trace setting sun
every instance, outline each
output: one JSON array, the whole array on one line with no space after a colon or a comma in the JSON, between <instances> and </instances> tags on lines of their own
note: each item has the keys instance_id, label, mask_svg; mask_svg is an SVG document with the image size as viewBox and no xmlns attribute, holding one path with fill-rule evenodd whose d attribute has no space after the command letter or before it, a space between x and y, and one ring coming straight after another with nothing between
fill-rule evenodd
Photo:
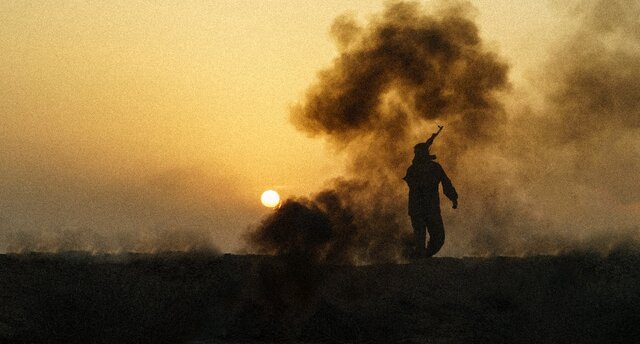
<instances>
[{"instance_id":1,"label":"setting sun","mask_svg":"<svg viewBox=\"0 0 640 344\"><path fill-rule=\"evenodd\" d=\"M280 203L280 197L278 193L276 191L272 190L266 190L261 196L261 200L262 204L266 207L273 208L279 205Z\"/></svg>"}]
</instances>

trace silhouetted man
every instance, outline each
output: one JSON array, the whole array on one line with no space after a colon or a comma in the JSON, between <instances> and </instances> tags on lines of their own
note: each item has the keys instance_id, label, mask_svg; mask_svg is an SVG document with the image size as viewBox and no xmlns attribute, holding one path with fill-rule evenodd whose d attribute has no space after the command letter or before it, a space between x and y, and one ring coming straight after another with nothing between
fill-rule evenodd
<instances>
[{"instance_id":1,"label":"silhouetted man","mask_svg":"<svg viewBox=\"0 0 640 344\"><path fill-rule=\"evenodd\" d=\"M453 202L453 209L457 209L458 194L440 164L433 161L437 156L429 154L429 149L435 138L444 127L439 126L439 130L435 133L424 143L420 143L414 146L414 158L404 178L409 187L409 213L414 231L414 245L412 254L414 258L421 257L430 257L437 253L443 245L445 237L442 218L440 213L439 190L439 184L442 183L444 194ZM429 240L426 250L424 245L426 234L425 227L429 234Z\"/></svg>"}]
</instances>

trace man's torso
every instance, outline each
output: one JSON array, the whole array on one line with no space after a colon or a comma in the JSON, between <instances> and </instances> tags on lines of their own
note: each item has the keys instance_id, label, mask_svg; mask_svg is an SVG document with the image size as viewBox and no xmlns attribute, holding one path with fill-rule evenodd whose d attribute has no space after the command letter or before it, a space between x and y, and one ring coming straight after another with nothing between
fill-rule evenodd
<instances>
[{"instance_id":1,"label":"man's torso","mask_svg":"<svg viewBox=\"0 0 640 344\"><path fill-rule=\"evenodd\" d=\"M405 179L409 187L409 215L413 216L418 215L426 214L433 211L439 212L439 184L442 178L442 169L438 163L431 161L415 162L409 167Z\"/></svg>"}]
</instances>

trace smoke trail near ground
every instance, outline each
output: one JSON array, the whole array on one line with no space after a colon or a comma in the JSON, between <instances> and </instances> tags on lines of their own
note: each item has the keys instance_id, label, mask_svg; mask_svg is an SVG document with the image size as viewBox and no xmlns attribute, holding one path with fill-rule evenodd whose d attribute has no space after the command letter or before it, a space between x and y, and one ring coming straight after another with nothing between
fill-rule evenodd
<instances>
[{"instance_id":1,"label":"smoke trail near ground","mask_svg":"<svg viewBox=\"0 0 640 344\"><path fill-rule=\"evenodd\" d=\"M51 252L77 250L100 253L109 252L215 251L224 238L221 227L231 227L225 223L226 218L239 218L242 211L230 208L228 200L214 192L226 187L231 195L235 191L218 176L209 174L197 168L179 168L164 170L147 165L149 175L133 174L118 178L107 176L108 171L95 175L80 168L75 170L68 165L40 163L36 164L23 163L24 168L11 163L10 159L0 152L0 162L5 162L0 169L3 176L20 176L19 183L12 183L12 178L7 178L0 189L2 212L0 216L0 252L46 251Z\"/></svg>"},{"instance_id":2,"label":"smoke trail near ground","mask_svg":"<svg viewBox=\"0 0 640 344\"><path fill-rule=\"evenodd\" d=\"M331 29L340 53L330 68L320 71L317 83L310 87L304 100L292 108L291 121L301 131L326 140L333 149L347 157L347 173L342 179L330 182L327 189L308 199L289 200L253 232L250 242L258 251L296 256L304 254L312 261L360 263L396 260L401 258L403 243L410 230L406 213L406 188L400 180L410 162L413 144L426 140L436 122L446 127L432 148L460 193L461 210L443 212L448 239L442 255L505 255L544 254L583 249L607 252L625 243L638 242L639 184L632 180L640 164L639 125L640 58L638 27L638 6L600 2L581 4L582 24L578 32L570 36L547 63L534 86L543 92L544 108L533 110L524 103L511 107L518 110L507 114L499 98L511 104L518 102L509 98L508 65L484 46L465 6L455 5L428 14L417 3L390 3L382 14L364 26L347 16L338 17ZM320 238L314 236L319 225L322 229Z\"/></svg>"}]
</instances>

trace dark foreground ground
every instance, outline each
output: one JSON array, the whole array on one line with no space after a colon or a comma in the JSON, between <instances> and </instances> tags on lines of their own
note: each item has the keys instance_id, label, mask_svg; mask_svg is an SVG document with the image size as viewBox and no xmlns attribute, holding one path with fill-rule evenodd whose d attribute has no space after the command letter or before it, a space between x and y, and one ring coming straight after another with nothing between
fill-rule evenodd
<instances>
[{"instance_id":1,"label":"dark foreground ground","mask_svg":"<svg viewBox=\"0 0 640 344\"><path fill-rule=\"evenodd\" d=\"M0 343L157 343L292 342L523 343L638 343L640 339L640 255L613 255L605 258L588 254L553 257L507 258L437 258L404 265L394 264L356 267L290 268L274 257L183 254L92 256L80 253L0 255Z\"/></svg>"}]
</instances>

